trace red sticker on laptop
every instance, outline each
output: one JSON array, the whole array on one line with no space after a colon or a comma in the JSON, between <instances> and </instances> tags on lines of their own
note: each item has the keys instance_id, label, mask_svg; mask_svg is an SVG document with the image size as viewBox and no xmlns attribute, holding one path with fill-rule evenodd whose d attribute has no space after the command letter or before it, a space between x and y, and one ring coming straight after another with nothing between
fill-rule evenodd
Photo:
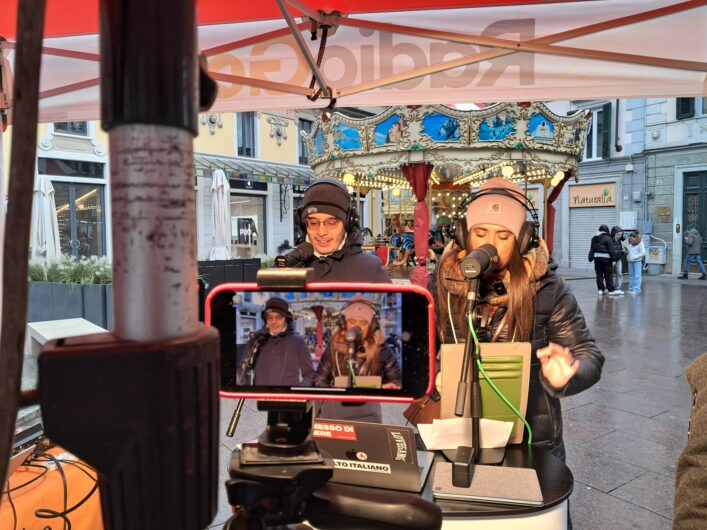
<instances>
[{"instance_id":1,"label":"red sticker on laptop","mask_svg":"<svg viewBox=\"0 0 707 530\"><path fill-rule=\"evenodd\" d=\"M315 438L323 438L345 440L357 440L356 433L354 425L339 423L324 422L320 421L315 421L314 423L312 435Z\"/></svg>"}]
</instances>

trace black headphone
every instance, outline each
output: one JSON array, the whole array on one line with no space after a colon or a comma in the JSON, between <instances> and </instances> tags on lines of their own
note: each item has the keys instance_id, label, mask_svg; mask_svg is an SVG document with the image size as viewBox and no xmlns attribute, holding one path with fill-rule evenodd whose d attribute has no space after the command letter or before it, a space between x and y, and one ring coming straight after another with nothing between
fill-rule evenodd
<instances>
[{"instance_id":1,"label":"black headphone","mask_svg":"<svg viewBox=\"0 0 707 530\"><path fill-rule=\"evenodd\" d=\"M359 228L359 216L355 207L349 205L344 223L345 231L347 235L356 233ZM318 184L331 184L339 187L350 198L348 190L344 184L334 179L328 178L323 178L310 185L307 191ZM305 220L301 217L304 211L304 206L299 206L295 213L295 222L304 235L308 232ZM340 205L324 201L319 201L315 204L320 204L340 208Z\"/></svg>"},{"instance_id":2,"label":"black headphone","mask_svg":"<svg viewBox=\"0 0 707 530\"><path fill-rule=\"evenodd\" d=\"M485 188L474 194L470 194L459 206L455 214L451 234L457 246L466 251L469 234L466 218L466 211L472 202L482 197L490 195L500 195L505 196L515 201L531 214L532 220L524 222L516 239L516 245L521 256L533 248L537 248L540 244L539 233L540 222L537 211L526 195L511 189L499 187Z\"/></svg>"}]
</instances>

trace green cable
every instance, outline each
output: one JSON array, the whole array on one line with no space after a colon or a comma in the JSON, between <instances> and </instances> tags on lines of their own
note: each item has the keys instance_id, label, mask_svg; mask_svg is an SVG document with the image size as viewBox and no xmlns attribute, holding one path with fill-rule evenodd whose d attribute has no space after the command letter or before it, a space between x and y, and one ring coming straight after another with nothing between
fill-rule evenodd
<instances>
[{"instance_id":1,"label":"green cable","mask_svg":"<svg viewBox=\"0 0 707 530\"><path fill-rule=\"evenodd\" d=\"M350 358L348 361L349 370L352 377L353 388L356 388L356 380L354 367L353 362Z\"/></svg>"},{"instance_id":2,"label":"green cable","mask_svg":"<svg viewBox=\"0 0 707 530\"><path fill-rule=\"evenodd\" d=\"M480 358L480 349L478 339L473 324L471 316L469 314L468 319L469 327L474 340L475 347L476 361L479 370L494 391L498 396L512 411L524 424L529 433L528 442L529 447L532 443L532 431L524 416L519 412L494 383L483 368Z\"/></svg>"}]
</instances>

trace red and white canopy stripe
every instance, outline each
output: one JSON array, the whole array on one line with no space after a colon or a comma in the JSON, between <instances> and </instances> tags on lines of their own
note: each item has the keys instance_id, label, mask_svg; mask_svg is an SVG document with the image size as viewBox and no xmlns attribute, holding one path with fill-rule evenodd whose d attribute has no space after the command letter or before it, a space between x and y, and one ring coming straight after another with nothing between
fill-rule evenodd
<instances>
[{"instance_id":1,"label":"red and white canopy stripe","mask_svg":"<svg viewBox=\"0 0 707 530\"><path fill-rule=\"evenodd\" d=\"M707 1L641 0L545 1L437 0L263 0L256 2L228 2L200 0L198 4L199 45L209 58L209 69L221 84L215 110L227 111L324 106L332 96L339 106L609 98L707 95L707 40L703 31L707 24ZM48 0L41 85L41 119L47 122L98 118L98 0ZM3 46L6 68L13 60L14 21L17 0L0 0L0 33L10 41ZM316 64L322 33L316 41L309 40L312 20L331 25L320 68ZM306 97L321 88L322 96L314 104ZM317 81L314 89L309 89L313 71Z\"/></svg>"}]
</instances>

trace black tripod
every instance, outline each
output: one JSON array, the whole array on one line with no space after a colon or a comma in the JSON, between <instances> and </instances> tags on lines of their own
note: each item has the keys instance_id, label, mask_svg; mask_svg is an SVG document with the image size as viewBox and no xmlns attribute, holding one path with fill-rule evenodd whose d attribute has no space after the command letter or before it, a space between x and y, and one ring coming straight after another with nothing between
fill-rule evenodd
<instances>
[{"instance_id":1,"label":"black tripod","mask_svg":"<svg viewBox=\"0 0 707 530\"><path fill-rule=\"evenodd\" d=\"M233 517L226 522L223 530L259 530L277 525L284 525L307 521L321 529L331 528L395 530L410 529L429 530L441 528L442 514L438 506L415 495L327 483L332 476L334 467L328 455L319 452L311 436L313 417L312 403L300 401L266 402L260 401L257 409L268 411L268 425L256 444L245 444L232 454L226 486L229 503L235 508Z\"/></svg>"}]
</instances>

